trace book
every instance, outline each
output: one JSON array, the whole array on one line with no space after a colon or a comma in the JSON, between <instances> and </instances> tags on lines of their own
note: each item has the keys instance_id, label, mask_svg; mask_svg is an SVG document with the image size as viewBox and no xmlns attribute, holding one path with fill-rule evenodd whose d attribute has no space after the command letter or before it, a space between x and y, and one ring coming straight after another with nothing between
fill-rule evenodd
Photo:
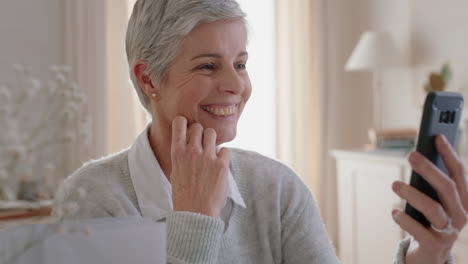
<instances>
[{"instance_id":1,"label":"book","mask_svg":"<svg viewBox=\"0 0 468 264\"><path fill-rule=\"evenodd\" d=\"M393 148L410 149L415 147L416 141L417 133L416 129L407 128L403 129L377 129L371 128L368 132L370 144L373 148Z\"/></svg>"},{"instance_id":2,"label":"book","mask_svg":"<svg viewBox=\"0 0 468 264\"><path fill-rule=\"evenodd\" d=\"M409 140L401 139L391 139L389 140L377 140L376 145L377 148L413 148L415 145L415 140L413 139L407 139Z\"/></svg>"}]
</instances>

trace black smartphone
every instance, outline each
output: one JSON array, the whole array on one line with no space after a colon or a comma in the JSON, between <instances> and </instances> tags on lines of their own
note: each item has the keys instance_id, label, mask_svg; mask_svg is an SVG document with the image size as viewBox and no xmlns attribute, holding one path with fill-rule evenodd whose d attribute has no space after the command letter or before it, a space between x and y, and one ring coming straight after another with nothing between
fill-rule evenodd
<instances>
[{"instance_id":1,"label":"black smartphone","mask_svg":"<svg viewBox=\"0 0 468 264\"><path fill-rule=\"evenodd\" d=\"M441 157L438 153L435 147L435 137L440 134L444 135L454 148L456 140L464 102L462 94L451 92L429 92L426 97L417 143L416 150L422 154L438 167L443 172L448 175L447 169ZM437 193L428 182L417 173L413 171L410 180L410 185L414 187L440 203ZM424 215L407 203L406 205L405 212L426 227L431 224Z\"/></svg>"}]
</instances>

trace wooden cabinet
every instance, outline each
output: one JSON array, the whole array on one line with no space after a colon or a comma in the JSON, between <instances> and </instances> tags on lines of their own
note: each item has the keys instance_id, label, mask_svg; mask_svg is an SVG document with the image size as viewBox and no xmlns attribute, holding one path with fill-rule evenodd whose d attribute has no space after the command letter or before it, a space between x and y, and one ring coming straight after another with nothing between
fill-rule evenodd
<instances>
[{"instance_id":1,"label":"wooden cabinet","mask_svg":"<svg viewBox=\"0 0 468 264\"><path fill-rule=\"evenodd\" d=\"M409 182L411 169L405 158L405 153L392 151L367 152L353 151L338 151L331 151L336 160L337 178L339 230L338 255L344 264L391 263L395 256L397 247L397 242L406 236L405 232L392 220L391 213L393 208L403 209L405 204L391 189L392 182L398 180ZM467 227L454 248L454 253L457 263L468 263L468 240Z\"/></svg>"}]
</instances>

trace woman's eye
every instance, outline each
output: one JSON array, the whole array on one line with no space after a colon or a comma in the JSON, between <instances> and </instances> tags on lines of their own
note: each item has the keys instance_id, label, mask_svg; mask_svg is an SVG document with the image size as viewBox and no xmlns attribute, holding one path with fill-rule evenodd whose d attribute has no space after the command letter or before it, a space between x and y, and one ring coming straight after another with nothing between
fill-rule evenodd
<instances>
[{"instance_id":1,"label":"woman's eye","mask_svg":"<svg viewBox=\"0 0 468 264\"><path fill-rule=\"evenodd\" d=\"M204 70L211 70L215 69L215 65L213 64L203 64L205 65L198 66L197 69Z\"/></svg>"},{"instance_id":2,"label":"woman's eye","mask_svg":"<svg viewBox=\"0 0 468 264\"><path fill-rule=\"evenodd\" d=\"M239 69L246 69L246 64L244 63L240 63L236 65L236 68Z\"/></svg>"}]
</instances>

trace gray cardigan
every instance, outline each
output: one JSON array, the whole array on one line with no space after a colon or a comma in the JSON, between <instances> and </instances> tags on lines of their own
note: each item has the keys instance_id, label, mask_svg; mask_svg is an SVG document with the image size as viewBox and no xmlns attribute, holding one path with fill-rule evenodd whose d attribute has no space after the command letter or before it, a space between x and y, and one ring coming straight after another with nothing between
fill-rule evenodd
<instances>
[{"instance_id":1,"label":"gray cardigan","mask_svg":"<svg viewBox=\"0 0 468 264\"><path fill-rule=\"evenodd\" d=\"M167 249L168 263L237 263L320 264L339 263L332 245L328 237L315 202L309 190L292 170L279 162L252 152L232 148L230 168L247 208L243 208L235 205L226 228L223 221L194 213L184 212L173 212L166 218L167 230ZM62 207L68 202L79 202L79 210L64 217L69 219L130 216L141 215L129 172L128 149L118 153L86 164L65 180L57 195L57 207ZM404 264L404 257L409 244L407 239L400 242L395 262ZM87 192L86 198L80 198L78 187L83 187Z\"/></svg>"}]
</instances>

